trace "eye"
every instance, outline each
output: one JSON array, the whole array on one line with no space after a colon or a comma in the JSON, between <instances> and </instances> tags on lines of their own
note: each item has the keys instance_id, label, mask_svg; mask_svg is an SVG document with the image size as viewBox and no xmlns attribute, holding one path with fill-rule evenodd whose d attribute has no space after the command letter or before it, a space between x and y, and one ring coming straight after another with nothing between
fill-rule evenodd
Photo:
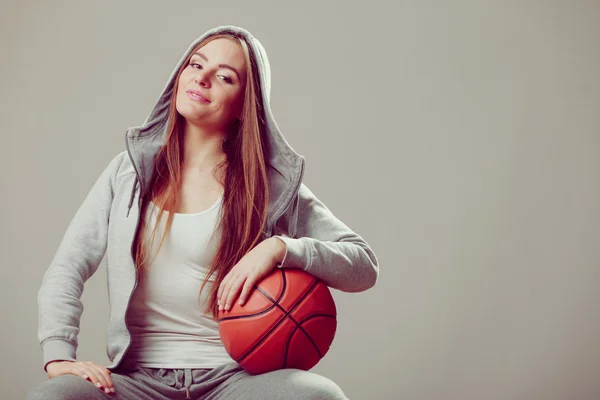
<instances>
[{"instance_id":1,"label":"eye","mask_svg":"<svg viewBox=\"0 0 600 400\"><path fill-rule=\"evenodd\" d=\"M233 83L233 80L230 78L224 75L219 75L226 83L231 84ZM201 69L202 67L203 66L195 62L189 62L188 66L189 65L196 69Z\"/></svg>"}]
</instances>

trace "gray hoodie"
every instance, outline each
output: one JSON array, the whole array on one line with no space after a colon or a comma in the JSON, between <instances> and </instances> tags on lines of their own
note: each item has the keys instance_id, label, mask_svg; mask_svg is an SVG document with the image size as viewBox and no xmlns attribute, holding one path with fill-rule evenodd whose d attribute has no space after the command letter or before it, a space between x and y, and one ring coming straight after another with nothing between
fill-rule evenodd
<instances>
[{"instance_id":1,"label":"gray hoodie","mask_svg":"<svg viewBox=\"0 0 600 400\"><path fill-rule=\"evenodd\" d=\"M169 105L177 73L188 55L199 42L209 35L224 31L238 32L245 37L257 59L267 125L270 157L267 161L270 196L267 220L264 232L267 237L275 236L283 240L288 249L280 268L299 268L319 278L332 288L347 292L363 291L375 285L379 271L376 255L365 241L342 222L303 184L304 158L295 152L285 139L277 126L269 105L270 87L270 67L264 46L246 30L236 26L226 25L211 29L196 39L188 48L172 72L158 100L144 123L126 130L126 150L116 155L100 175L74 216L44 277L38 295L39 328L38 337L43 351L44 367L52 360L76 360L80 319L83 309L81 298L85 282L94 274L102 260L106 256L109 315L107 338L107 355L112 364L106 367L111 371L124 362L131 338L127 323L127 312L130 299L137 285L137 276L133 258L133 240L140 218L141 195L149 184L154 156L163 144L168 120Z\"/></svg>"}]
</instances>

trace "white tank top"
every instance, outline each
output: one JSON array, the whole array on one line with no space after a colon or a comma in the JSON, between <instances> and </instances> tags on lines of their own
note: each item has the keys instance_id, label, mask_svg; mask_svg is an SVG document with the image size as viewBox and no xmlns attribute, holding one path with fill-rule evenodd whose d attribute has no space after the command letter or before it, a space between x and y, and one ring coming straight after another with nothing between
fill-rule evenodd
<instances>
[{"instance_id":1,"label":"white tank top","mask_svg":"<svg viewBox=\"0 0 600 400\"><path fill-rule=\"evenodd\" d=\"M216 252L220 237L219 233L210 241L220 215L222 200L222 195L209 209L195 214L174 214L171 230L154 260L145 273L130 303L129 324L132 335L132 343L128 354L139 366L155 368L213 368L233 361L225 350L220 337L216 320L203 312L207 299L207 295L214 281L214 274L206 285L200 295L199 290L207 271L208 264ZM146 216L146 243L150 244L150 234L155 224L158 208L150 202ZM168 216L166 212L157 231L151 254L153 254L158 246Z\"/></svg>"}]
</instances>

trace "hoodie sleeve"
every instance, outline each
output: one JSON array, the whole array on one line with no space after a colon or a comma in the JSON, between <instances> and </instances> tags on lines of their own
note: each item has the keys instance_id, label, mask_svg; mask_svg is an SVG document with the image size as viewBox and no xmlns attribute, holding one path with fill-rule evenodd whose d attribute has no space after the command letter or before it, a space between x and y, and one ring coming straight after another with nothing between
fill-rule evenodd
<instances>
[{"instance_id":1,"label":"hoodie sleeve","mask_svg":"<svg viewBox=\"0 0 600 400\"><path fill-rule=\"evenodd\" d=\"M70 223L56 253L43 277L38 294L38 337L43 353L44 371L51 360L76 360L77 338L83 305L80 299L84 288L84 283L94 274L105 254L110 211L115 187L117 173L126 153L122 152L111 160L89 192Z\"/></svg>"},{"instance_id":2,"label":"hoodie sleeve","mask_svg":"<svg viewBox=\"0 0 600 400\"><path fill-rule=\"evenodd\" d=\"M353 231L335 216L309 189L306 185L302 184L299 191L297 230L294 238L282 235L274 235L286 244L286 253L279 267L284 268L299 268L315 276L332 288L347 292L358 292L366 290L374 286L378 278L379 270L377 257L366 241Z\"/></svg>"}]
</instances>

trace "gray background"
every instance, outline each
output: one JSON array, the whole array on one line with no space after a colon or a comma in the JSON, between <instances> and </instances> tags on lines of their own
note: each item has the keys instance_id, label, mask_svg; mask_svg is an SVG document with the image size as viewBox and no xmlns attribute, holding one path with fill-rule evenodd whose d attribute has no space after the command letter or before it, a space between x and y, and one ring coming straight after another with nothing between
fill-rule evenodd
<instances>
[{"instance_id":1,"label":"gray background","mask_svg":"<svg viewBox=\"0 0 600 400\"><path fill-rule=\"evenodd\" d=\"M356 295L334 291L339 310L339 330L331 350L314 371L334 379L352 399L545 399L597 399L600 395L600 243L598 206L600 198L600 4L596 1L443 1L287 2L263 1L218 3L197 1L173 2L3 1L0 17L2 138L1 178L2 261L0 291L2 298L1 398L24 398L27 391L46 378L36 337L37 319L36 296L42 277L74 213L109 160L124 148L125 128L142 123L176 63L192 40L211 27L228 23L245 27L265 44L273 68L272 107L279 125L292 146L307 158L306 184L346 223L369 242L381 261L380 281L374 289ZM104 266L86 283L78 358L107 364L105 342L108 311Z\"/></svg>"}]
</instances>

